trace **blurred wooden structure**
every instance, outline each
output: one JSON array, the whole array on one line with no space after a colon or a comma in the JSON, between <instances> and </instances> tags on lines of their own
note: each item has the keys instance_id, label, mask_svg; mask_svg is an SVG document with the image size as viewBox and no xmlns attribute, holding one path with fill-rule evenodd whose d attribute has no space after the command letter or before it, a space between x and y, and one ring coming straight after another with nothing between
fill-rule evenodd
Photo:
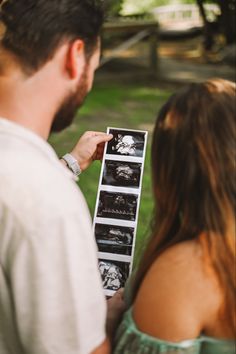
<instances>
[{"instance_id":1,"label":"blurred wooden structure","mask_svg":"<svg viewBox=\"0 0 236 354\"><path fill-rule=\"evenodd\" d=\"M169 5L161 6L154 8L151 12L154 17L159 23L161 28L165 29L186 30L195 27L203 27L203 19L199 10L198 4L175 4ZM209 21L213 22L220 13L220 9L218 5L214 4L205 4L204 7L207 17Z\"/></svg>"},{"instance_id":2,"label":"blurred wooden structure","mask_svg":"<svg viewBox=\"0 0 236 354\"><path fill-rule=\"evenodd\" d=\"M124 41L120 44L111 50L111 54L107 57L103 57L101 61L101 65L103 65L115 58L123 52L144 39L148 39L149 43L149 48L150 68L154 76L157 74L158 66L158 36L159 30L158 22L154 20L115 20L111 22L106 22L103 27L103 36L109 35L111 37L119 34L126 37L126 35L130 37Z\"/></svg>"}]
</instances>

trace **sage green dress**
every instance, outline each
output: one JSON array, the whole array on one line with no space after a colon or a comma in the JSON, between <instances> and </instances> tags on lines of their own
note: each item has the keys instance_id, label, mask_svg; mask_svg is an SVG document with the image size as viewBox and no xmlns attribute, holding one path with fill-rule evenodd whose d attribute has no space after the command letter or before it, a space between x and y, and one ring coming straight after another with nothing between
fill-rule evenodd
<instances>
[{"instance_id":1,"label":"sage green dress","mask_svg":"<svg viewBox=\"0 0 236 354\"><path fill-rule=\"evenodd\" d=\"M178 343L174 343L157 339L146 334L138 330L132 317L132 307L125 314L116 334L114 349L113 354L185 354L235 354L236 352L235 342L233 341L215 339L210 337L202 336L196 339L183 341Z\"/></svg>"}]
</instances>

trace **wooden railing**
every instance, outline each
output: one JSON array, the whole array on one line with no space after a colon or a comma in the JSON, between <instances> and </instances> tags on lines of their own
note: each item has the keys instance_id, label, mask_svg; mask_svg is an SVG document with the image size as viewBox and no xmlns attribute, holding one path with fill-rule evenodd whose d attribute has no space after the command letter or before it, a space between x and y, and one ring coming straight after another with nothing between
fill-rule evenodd
<instances>
[{"instance_id":1,"label":"wooden railing","mask_svg":"<svg viewBox=\"0 0 236 354\"><path fill-rule=\"evenodd\" d=\"M103 27L103 36L107 35L111 36L115 34L128 35L129 37L124 41L110 51L110 55L103 57L101 61L101 65L103 65L110 61L126 50L143 40L148 40L149 44L149 52L150 68L154 76L157 72L158 66L158 23L154 20L124 20L126 21L119 20L115 20L111 22L106 22Z\"/></svg>"}]
</instances>

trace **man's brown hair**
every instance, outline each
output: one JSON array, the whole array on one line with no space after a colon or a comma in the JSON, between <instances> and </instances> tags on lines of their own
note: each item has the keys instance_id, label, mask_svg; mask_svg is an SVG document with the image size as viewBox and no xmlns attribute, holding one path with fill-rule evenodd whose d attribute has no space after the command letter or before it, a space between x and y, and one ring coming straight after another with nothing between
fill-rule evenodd
<instances>
[{"instance_id":1,"label":"man's brown hair","mask_svg":"<svg viewBox=\"0 0 236 354\"><path fill-rule=\"evenodd\" d=\"M80 39L84 41L85 45L85 53L89 57L97 45L99 33L103 20L103 10L101 6L101 1L90 0L8 0L0 3L0 24L3 32L0 38L0 47L12 53L21 64L24 69L28 71L36 71L52 57L56 50L63 41L68 40Z\"/></svg>"}]
</instances>

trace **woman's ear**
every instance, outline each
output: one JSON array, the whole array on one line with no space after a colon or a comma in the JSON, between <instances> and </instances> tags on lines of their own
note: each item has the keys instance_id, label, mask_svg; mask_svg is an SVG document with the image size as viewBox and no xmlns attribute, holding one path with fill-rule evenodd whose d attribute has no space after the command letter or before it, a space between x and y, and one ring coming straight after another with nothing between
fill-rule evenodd
<instances>
[{"instance_id":1,"label":"woman's ear","mask_svg":"<svg viewBox=\"0 0 236 354\"><path fill-rule=\"evenodd\" d=\"M69 75L72 80L75 79L77 82L80 77L83 71L85 62L84 43L82 40L78 39L70 43L66 60L66 69Z\"/></svg>"}]
</instances>

